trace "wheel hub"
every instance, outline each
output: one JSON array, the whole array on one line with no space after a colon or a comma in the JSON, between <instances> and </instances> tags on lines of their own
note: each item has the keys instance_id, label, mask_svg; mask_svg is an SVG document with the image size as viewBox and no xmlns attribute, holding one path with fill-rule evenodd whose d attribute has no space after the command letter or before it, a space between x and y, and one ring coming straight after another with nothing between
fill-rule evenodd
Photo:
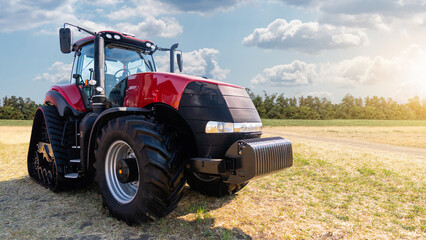
<instances>
[{"instance_id":1,"label":"wheel hub","mask_svg":"<svg viewBox=\"0 0 426 240\"><path fill-rule=\"evenodd\" d=\"M122 159L118 161L117 160L116 173L117 177L119 181L120 182L124 184L125 183L133 182L138 180L138 172L136 160L135 158L125 158L127 159Z\"/></svg>"},{"instance_id":2,"label":"wheel hub","mask_svg":"<svg viewBox=\"0 0 426 240\"><path fill-rule=\"evenodd\" d=\"M106 180L109 190L112 195L119 203L124 204L131 202L133 200L137 193L139 185L139 174L137 161L133 149L125 142L121 140L117 140L110 145L107 152L105 160L105 174Z\"/></svg>"}]
</instances>

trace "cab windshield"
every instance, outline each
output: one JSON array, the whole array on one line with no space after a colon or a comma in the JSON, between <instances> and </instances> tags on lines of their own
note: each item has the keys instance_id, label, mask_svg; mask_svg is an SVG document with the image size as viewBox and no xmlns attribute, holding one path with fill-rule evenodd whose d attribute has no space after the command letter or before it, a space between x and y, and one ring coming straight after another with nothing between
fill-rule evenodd
<instances>
[{"instance_id":1,"label":"cab windshield","mask_svg":"<svg viewBox=\"0 0 426 240\"><path fill-rule=\"evenodd\" d=\"M125 48L111 44L107 44L105 48L105 95L108 97L112 89L124 79L128 76L133 74L147 72L155 72L156 70L152 55L146 54L142 51L138 49L129 48ZM76 84L85 86L87 81L93 79L94 65L94 44L90 44L81 48L80 55L74 64L74 71L72 72L79 74L79 79Z\"/></svg>"}]
</instances>

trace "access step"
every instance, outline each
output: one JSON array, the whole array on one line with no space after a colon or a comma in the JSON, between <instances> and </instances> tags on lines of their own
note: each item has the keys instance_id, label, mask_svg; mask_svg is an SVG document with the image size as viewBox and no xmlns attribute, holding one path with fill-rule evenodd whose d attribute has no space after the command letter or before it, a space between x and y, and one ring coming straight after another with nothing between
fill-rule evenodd
<instances>
[{"instance_id":1,"label":"access step","mask_svg":"<svg viewBox=\"0 0 426 240\"><path fill-rule=\"evenodd\" d=\"M75 179L79 177L79 174L77 173L67 173L69 174L65 174L64 177L67 178Z\"/></svg>"}]
</instances>

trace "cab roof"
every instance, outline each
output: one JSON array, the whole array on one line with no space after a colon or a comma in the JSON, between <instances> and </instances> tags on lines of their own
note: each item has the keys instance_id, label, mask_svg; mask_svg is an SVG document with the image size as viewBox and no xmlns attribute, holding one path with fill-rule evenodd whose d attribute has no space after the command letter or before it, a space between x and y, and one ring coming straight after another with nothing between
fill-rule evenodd
<instances>
[{"instance_id":1,"label":"cab roof","mask_svg":"<svg viewBox=\"0 0 426 240\"><path fill-rule=\"evenodd\" d=\"M104 38L105 44L115 43L115 44L131 46L131 47L138 48L142 50L153 52L156 48L153 42L149 40L141 40L134 37L128 34L116 32L114 31L102 31L98 33ZM89 36L84 38L83 38L75 42L73 45L72 51L76 51L85 45L94 42L95 36Z\"/></svg>"}]
</instances>

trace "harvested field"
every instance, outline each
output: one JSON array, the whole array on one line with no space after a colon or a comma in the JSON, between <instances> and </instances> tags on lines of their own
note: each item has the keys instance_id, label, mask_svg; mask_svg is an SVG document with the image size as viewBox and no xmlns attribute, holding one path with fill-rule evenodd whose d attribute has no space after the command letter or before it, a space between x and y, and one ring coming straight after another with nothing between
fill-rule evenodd
<instances>
[{"instance_id":1,"label":"harvested field","mask_svg":"<svg viewBox=\"0 0 426 240\"><path fill-rule=\"evenodd\" d=\"M13 145L27 143L29 142L31 133L31 127L25 126L27 127L21 126L12 127L4 126L0 126L0 143L4 145Z\"/></svg>"},{"instance_id":2,"label":"harvested field","mask_svg":"<svg viewBox=\"0 0 426 240\"><path fill-rule=\"evenodd\" d=\"M424 142L426 135L424 128L377 127L336 127L330 128L288 127L264 128L265 136L280 135L292 140L294 149L294 166L287 170L251 181L244 189L234 196L219 199L202 196L185 188L185 196L175 211L165 218L158 221L131 227L109 216L102 203L94 185L67 192L53 193L35 183L28 178L26 170L27 141L29 134L25 137L25 129L10 127L10 130L0 129L0 198L0 239L105 239L362 239L426 239L426 160L422 154L426 149ZM406 145L404 141L394 142L394 138L409 139L415 138L419 145ZM400 151L389 150L399 147ZM4 135L8 130L12 135Z\"/></svg>"},{"instance_id":3,"label":"harvested field","mask_svg":"<svg viewBox=\"0 0 426 240\"><path fill-rule=\"evenodd\" d=\"M346 126L338 127L334 126L320 127L301 126L299 127L272 127L274 128L264 127L264 134L271 134L278 132L283 135L285 134L297 136L304 138L314 138L320 141L326 139L335 139L336 141L343 140L351 140L355 142L362 142L386 144L397 146L403 146L421 148L426 148L426 126L410 126L384 127Z\"/></svg>"}]
</instances>

